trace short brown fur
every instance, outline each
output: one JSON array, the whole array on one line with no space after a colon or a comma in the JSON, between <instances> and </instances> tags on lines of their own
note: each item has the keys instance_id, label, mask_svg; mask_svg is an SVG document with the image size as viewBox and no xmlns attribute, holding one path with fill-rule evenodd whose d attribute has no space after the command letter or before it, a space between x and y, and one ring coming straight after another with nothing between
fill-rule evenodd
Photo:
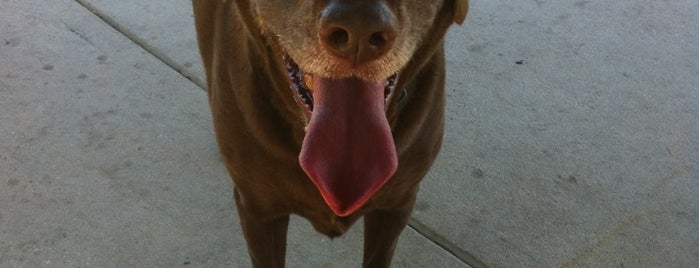
<instances>
[{"instance_id":1,"label":"short brown fur","mask_svg":"<svg viewBox=\"0 0 699 268\"><path fill-rule=\"evenodd\" d=\"M415 201L419 182L429 169L440 148L443 132L445 99L444 84L445 70L443 36L451 24L464 22L468 0L425 1L421 0L383 0L396 14L401 26L395 48L384 57L362 68L338 71L337 62L317 45L314 19L319 10L329 1L247 0L193 0L198 40L207 76L208 94L219 148L235 185L235 201L254 267L283 267L285 262L286 232L290 214L297 214L309 220L318 231L332 237L343 234L357 219L363 216L365 225L364 267L388 267L400 233L406 225ZM392 98L388 104L386 115L391 127L399 159L398 171L361 209L347 217L338 217L329 209L317 189L299 166L298 158L308 119L294 98L281 56L284 52L298 61L300 66L319 74L338 77L355 76L364 79L376 79L400 71L396 89L405 90L406 99Z\"/></svg>"}]
</instances>

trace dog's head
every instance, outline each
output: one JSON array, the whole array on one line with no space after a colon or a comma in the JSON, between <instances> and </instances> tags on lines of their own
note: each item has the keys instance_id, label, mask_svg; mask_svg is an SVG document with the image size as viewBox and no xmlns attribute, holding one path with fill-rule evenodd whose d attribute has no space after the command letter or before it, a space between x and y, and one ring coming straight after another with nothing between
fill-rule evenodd
<instances>
[{"instance_id":1,"label":"dog's head","mask_svg":"<svg viewBox=\"0 0 699 268\"><path fill-rule=\"evenodd\" d=\"M396 79L423 44L441 40L443 32L453 22L461 24L465 18L468 0L252 0L250 8L263 34L276 42L284 59L292 87L297 91L297 101L304 110L309 122L300 155L301 166L318 188L328 204L337 215L344 216L351 214L364 204L394 174L397 167L397 158L392 134L385 115L386 101L391 98Z\"/></svg>"}]
</instances>

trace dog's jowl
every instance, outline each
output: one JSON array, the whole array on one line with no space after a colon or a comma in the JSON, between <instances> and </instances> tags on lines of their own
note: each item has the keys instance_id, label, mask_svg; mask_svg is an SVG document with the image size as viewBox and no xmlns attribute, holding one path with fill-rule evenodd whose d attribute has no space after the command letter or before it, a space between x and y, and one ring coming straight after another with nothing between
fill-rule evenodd
<instances>
[{"instance_id":1,"label":"dog's jowl","mask_svg":"<svg viewBox=\"0 0 699 268\"><path fill-rule=\"evenodd\" d=\"M406 225L416 198L418 185L438 153L442 141L445 103L444 81L445 71L443 38L450 25L464 22L468 5L467 0L193 0L198 41L207 76L208 93L217 140L227 168L234 182L235 201L253 265L257 267L283 267L285 262L286 234L290 214L297 214L309 220L318 231L332 237L342 235L358 218L363 217L365 226L363 263L365 267L388 267L401 232Z\"/></svg>"}]
</instances>

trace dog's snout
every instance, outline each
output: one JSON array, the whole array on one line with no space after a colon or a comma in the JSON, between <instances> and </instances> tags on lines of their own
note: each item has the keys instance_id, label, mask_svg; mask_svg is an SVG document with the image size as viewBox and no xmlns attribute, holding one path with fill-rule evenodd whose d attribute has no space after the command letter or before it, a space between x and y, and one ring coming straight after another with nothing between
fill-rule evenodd
<instances>
[{"instance_id":1,"label":"dog's snout","mask_svg":"<svg viewBox=\"0 0 699 268\"><path fill-rule=\"evenodd\" d=\"M323 47L338 57L352 61L356 65L373 60L387 53L393 46L398 30L398 25L396 17L386 5L384 1L376 1L336 0L330 2L322 12L318 23L320 42Z\"/></svg>"}]
</instances>

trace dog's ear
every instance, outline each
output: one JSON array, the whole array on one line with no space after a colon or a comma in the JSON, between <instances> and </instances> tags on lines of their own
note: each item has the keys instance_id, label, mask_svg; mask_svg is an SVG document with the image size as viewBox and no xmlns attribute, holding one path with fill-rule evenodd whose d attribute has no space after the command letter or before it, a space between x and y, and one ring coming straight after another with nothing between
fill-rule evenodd
<instances>
[{"instance_id":1,"label":"dog's ear","mask_svg":"<svg viewBox=\"0 0 699 268\"><path fill-rule=\"evenodd\" d=\"M468 0L454 0L454 5L453 10L454 16L454 20L457 24L461 25L464 21L466 17L468 9Z\"/></svg>"}]
</instances>

